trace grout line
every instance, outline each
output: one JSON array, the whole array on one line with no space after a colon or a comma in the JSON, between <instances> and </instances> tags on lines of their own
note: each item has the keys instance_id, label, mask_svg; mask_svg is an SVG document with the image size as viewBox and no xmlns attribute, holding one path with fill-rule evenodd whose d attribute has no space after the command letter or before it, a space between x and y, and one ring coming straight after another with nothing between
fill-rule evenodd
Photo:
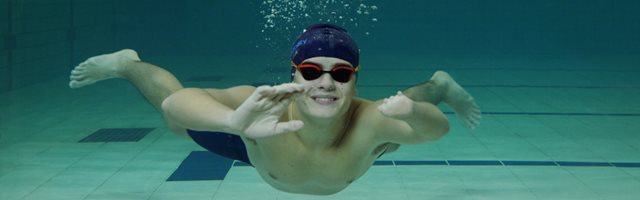
<instances>
[{"instance_id":1,"label":"grout line","mask_svg":"<svg viewBox=\"0 0 640 200\"><path fill-rule=\"evenodd\" d=\"M640 86L602 86L568 85L473 85L469 84L467 85L462 85L462 87L467 88L538 88L559 89L640 89ZM404 88L409 87L414 85L398 84L362 84L357 87L366 87L370 88L385 87L400 87Z\"/></svg>"},{"instance_id":2,"label":"grout line","mask_svg":"<svg viewBox=\"0 0 640 200\"><path fill-rule=\"evenodd\" d=\"M507 112L499 111L501 112L488 111L484 111L480 113L483 115L523 115L546 116L605 116L628 117L636 117L640 116L640 113L595 113L567 112ZM449 111L445 111L444 114L456 114L453 112Z\"/></svg>"},{"instance_id":3,"label":"grout line","mask_svg":"<svg viewBox=\"0 0 640 200\"><path fill-rule=\"evenodd\" d=\"M145 151L149 148L157 141L162 137L159 136L155 138L145 146L138 151L137 154L128 159L125 163L116 170L107 178L99 185L94 188L91 192L87 193L83 199L86 199L90 197L90 196L101 188L110 180L124 168L137 158ZM164 182L161 182L149 195L149 196L153 196L153 195L157 190ZM108 144L108 141L103 144ZM155 127L154 130L156 130Z\"/></svg>"},{"instance_id":4,"label":"grout line","mask_svg":"<svg viewBox=\"0 0 640 200\"><path fill-rule=\"evenodd\" d=\"M50 182L52 180L68 170L68 169L76 164L99 149L101 148L96 147L93 151L89 152L77 159L72 163L68 165L63 169L62 169L45 181L40 184L32 190L27 194L24 196L20 198L23 199L24 199L30 196L34 192L38 190L43 186ZM53 145L52 147L50 147L46 150L44 151L39 153L39 154L43 154L48 151L54 149ZM101 146L105 145L103 144L99 145Z\"/></svg>"}]
</instances>

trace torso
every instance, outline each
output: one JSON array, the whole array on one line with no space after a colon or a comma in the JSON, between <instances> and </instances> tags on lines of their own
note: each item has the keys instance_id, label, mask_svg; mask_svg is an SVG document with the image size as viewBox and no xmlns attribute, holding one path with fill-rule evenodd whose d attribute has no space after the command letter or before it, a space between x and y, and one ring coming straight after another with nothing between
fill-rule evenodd
<instances>
[{"instance_id":1,"label":"torso","mask_svg":"<svg viewBox=\"0 0 640 200\"><path fill-rule=\"evenodd\" d=\"M280 190L293 193L333 194L342 190L355 180L360 177L371 167L373 163L386 149L387 143L376 141L375 134L375 128L365 113L367 108L373 104L367 100L354 99L352 106L359 107L352 110L350 126L336 144L327 148L309 148L302 142L296 133L283 134L255 141L244 138L246 144L249 157L263 179L274 187Z\"/></svg>"}]
</instances>

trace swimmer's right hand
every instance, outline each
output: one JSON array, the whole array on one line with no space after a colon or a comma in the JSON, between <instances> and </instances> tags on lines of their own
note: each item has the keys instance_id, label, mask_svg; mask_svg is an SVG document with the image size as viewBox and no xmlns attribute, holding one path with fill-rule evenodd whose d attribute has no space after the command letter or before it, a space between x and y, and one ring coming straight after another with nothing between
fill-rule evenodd
<instances>
[{"instance_id":1,"label":"swimmer's right hand","mask_svg":"<svg viewBox=\"0 0 640 200\"><path fill-rule=\"evenodd\" d=\"M279 120L284 112L287 111L289 105L297 93L298 94L303 93L305 89L302 85L293 83L288 83L275 86L261 86L256 89L251 96L236 109L229 117L229 126L234 132L241 133L245 136L254 139L267 137L284 133L299 131L305 125L301 120L293 120L286 122L280 122Z\"/></svg>"}]
</instances>

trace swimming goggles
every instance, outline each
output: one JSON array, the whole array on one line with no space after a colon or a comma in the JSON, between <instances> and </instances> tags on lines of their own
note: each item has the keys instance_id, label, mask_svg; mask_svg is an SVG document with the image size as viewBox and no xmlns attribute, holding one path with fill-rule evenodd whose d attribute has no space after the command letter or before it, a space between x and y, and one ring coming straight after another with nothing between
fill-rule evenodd
<instances>
[{"instance_id":1,"label":"swimming goggles","mask_svg":"<svg viewBox=\"0 0 640 200\"><path fill-rule=\"evenodd\" d=\"M343 83L345 83L349 81L352 74L357 73L359 66L354 68L350 66L346 65L340 65L335 67L329 71L323 71L321 67L316 64L310 63L303 63L298 65L292 64L294 68L300 72L304 79L309 81L317 79L325 73L329 73L334 80Z\"/></svg>"}]
</instances>

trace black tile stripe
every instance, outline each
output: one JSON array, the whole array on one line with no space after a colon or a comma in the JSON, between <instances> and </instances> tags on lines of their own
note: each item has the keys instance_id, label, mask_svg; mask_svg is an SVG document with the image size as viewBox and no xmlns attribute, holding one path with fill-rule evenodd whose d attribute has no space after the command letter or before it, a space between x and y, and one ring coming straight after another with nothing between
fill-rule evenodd
<instances>
[{"instance_id":1,"label":"black tile stripe","mask_svg":"<svg viewBox=\"0 0 640 200\"><path fill-rule=\"evenodd\" d=\"M567 112L493 112L489 111L487 112L483 112L480 114L485 115L524 115L547 116L607 116L628 117L636 117L640 116L640 113L589 113ZM445 111L444 114L456 114L453 112L449 111Z\"/></svg>"},{"instance_id":2,"label":"black tile stripe","mask_svg":"<svg viewBox=\"0 0 640 200\"><path fill-rule=\"evenodd\" d=\"M82 143L97 142L136 142L140 140L146 136L150 132L155 128L110 128L108 129L101 129L82 139L78 142Z\"/></svg>"},{"instance_id":3,"label":"black tile stripe","mask_svg":"<svg viewBox=\"0 0 640 200\"><path fill-rule=\"evenodd\" d=\"M502 163L506 166L557 166L557 163L552 161L502 161Z\"/></svg>"},{"instance_id":4,"label":"black tile stripe","mask_svg":"<svg viewBox=\"0 0 640 200\"><path fill-rule=\"evenodd\" d=\"M469 165L473 166L488 165L501 165L503 164L499 161L495 160L448 160L447 163L452 166L461 165L465 165L469 166Z\"/></svg>"},{"instance_id":5,"label":"black tile stripe","mask_svg":"<svg viewBox=\"0 0 640 200\"><path fill-rule=\"evenodd\" d=\"M400 67L396 68L367 68L366 71L390 71L394 72L401 71L435 71L439 70L448 71L523 71L546 72L552 71L575 72L640 72L640 70L632 68L622 69L591 68L521 68L499 67L480 67L458 68L446 68L414 67Z\"/></svg>"},{"instance_id":6,"label":"black tile stripe","mask_svg":"<svg viewBox=\"0 0 640 200\"><path fill-rule=\"evenodd\" d=\"M622 85L616 86L600 86L578 85L500 85L496 84L488 85L490 84L482 85L472 85L468 84L466 85L462 85L462 87L467 88L552 88L561 89L559 88L568 89L640 89L640 86L626 86ZM406 88L414 85L396 84L361 84L357 87L370 88Z\"/></svg>"},{"instance_id":7,"label":"black tile stripe","mask_svg":"<svg viewBox=\"0 0 640 200\"><path fill-rule=\"evenodd\" d=\"M390 166L388 165L397 166L538 166L542 167L546 166L565 167L625 167L640 168L640 162L585 162L563 161L540 161L508 160L376 160L373 166ZM241 162L235 162L233 166L251 166Z\"/></svg>"}]
</instances>

